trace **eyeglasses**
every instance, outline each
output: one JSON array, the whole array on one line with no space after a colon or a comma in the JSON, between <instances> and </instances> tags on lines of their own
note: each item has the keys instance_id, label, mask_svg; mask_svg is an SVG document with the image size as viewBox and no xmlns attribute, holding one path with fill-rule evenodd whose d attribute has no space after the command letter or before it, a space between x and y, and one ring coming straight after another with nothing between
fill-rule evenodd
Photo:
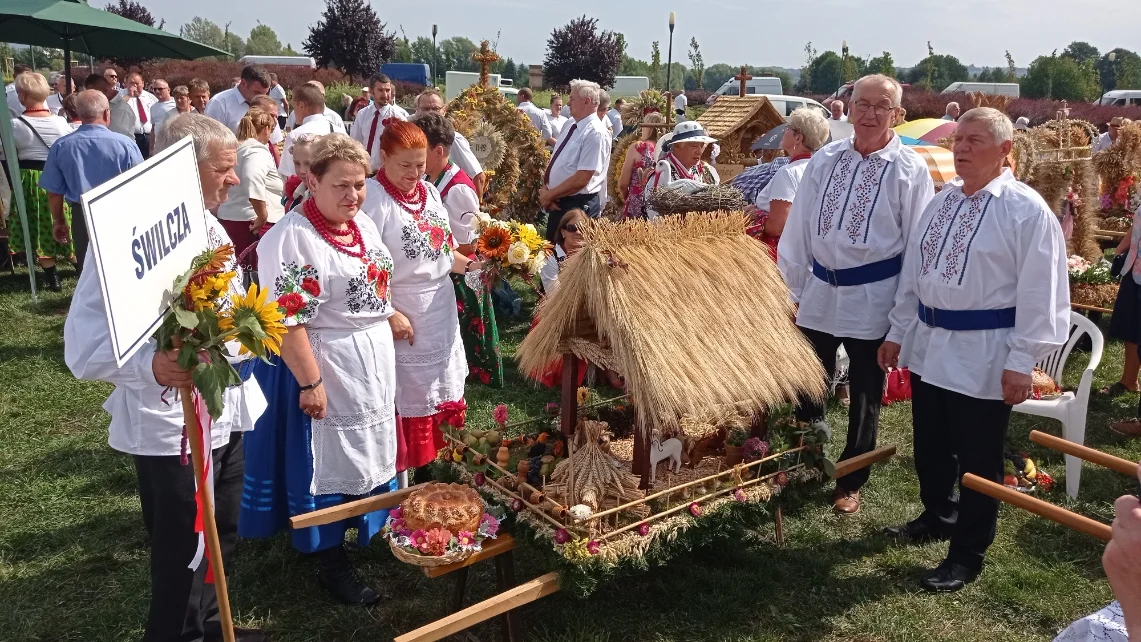
<instances>
[{"instance_id":1,"label":"eyeglasses","mask_svg":"<svg viewBox=\"0 0 1141 642\"><path fill-rule=\"evenodd\" d=\"M564 225L562 229L567 232L572 233L578 233L579 229L578 225L573 223L569 223Z\"/></svg>"},{"instance_id":2,"label":"eyeglasses","mask_svg":"<svg viewBox=\"0 0 1141 642\"><path fill-rule=\"evenodd\" d=\"M873 111L877 117L881 117L885 116L897 108L893 106L875 105L863 100L852 103L852 108L856 111L864 112Z\"/></svg>"}]
</instances>

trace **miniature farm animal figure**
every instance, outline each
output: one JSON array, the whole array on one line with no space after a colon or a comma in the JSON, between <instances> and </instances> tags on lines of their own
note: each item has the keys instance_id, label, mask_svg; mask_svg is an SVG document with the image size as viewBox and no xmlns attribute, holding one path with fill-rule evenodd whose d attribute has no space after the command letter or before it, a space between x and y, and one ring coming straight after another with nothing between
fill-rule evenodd
<instances>
[{"instance_id":1,"label":"miniature farm animal figure","mask_svg":"<svg viewBox=\"0 0 1141 642\"><path fill-rule=\"evenodd\" d=\"M687 451L687 465L691 468L696 468L705 456L714 455L723 449L728 435L727 429L723 426L692 443L692 447Z\"/></svg>"},{"instance_id":2,"label":"miniature farm animal figure","mask_svg":"<svg viewBox=\"0 0 1141 642\"><path fill-rule=\"evenodd\" d=\"M655 479L657 463L664 459L670 459L668 466L676 473L680 472L681 464L681 460L682 442L676 438L667 439L664 443L660 441L660 434L656 429L652 435L652 439L650 447L651 479L650 481L652 485Z\"/></svg>"}]
</instances>

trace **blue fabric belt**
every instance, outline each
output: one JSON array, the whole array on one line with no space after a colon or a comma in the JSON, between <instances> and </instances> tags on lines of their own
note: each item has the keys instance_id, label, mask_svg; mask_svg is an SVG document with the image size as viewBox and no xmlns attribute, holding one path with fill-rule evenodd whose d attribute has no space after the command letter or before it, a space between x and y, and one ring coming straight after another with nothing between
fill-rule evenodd
<instances>
[{"instance_id":1,"label":"blue fabric belt","mask_svg":"<svg viewBox=\"0 0 1141 642\"><path fill-rule=\"evenodd\" d=\"M851 268L831 270L825 267L813 258L812 271L815 277L835 287L840 286L851 286L862 285L882 281L900 274L902 267L902 254L891 258Z\"/></svg>"},{"instance_id":2,"label":"blue fabric belt","mask_svg":"<svg viewBox=\"0 0 1141 642\"><path fill-rule=\"evenodd\" d=\"M250 358L239 363L236 368L239 377L243 383L248 381L253 374L255 367L259 360L256 358Z\"/></svg>"},{"instance_id":3,"label":"blue fabric belt","mask_svg":"<svg viewBox=\"0 0 1141 642\"><path fill-rule=\"evenodd\" d=\"M930 327L935 327L955 331L967 331L1011 328L1015 327L1016 308L993 309L983 310L945 310L929 307L920 302L918 306L918 316L919 320Z\"/></svg>"}]
</instances>

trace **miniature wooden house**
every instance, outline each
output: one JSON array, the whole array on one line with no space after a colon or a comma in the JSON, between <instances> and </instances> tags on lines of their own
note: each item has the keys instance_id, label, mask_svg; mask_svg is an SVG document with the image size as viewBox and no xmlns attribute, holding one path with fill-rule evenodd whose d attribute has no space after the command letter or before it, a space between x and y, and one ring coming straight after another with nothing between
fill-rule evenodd
<instances>
[{"instance_id":1,"label":"miniature wooden house","mask_svg":"<svg viewBox=\"0 0 1141 642\"><path fill-rule=\"evenodd\" d=\"M747 166L753 164L751 148L755 141L769 131L785 122L784 118L773 106L765 96L748 95L744 96L720 96L698 119L709 136L716 138L721 149L717 162L717 169L723 182L741 172Z\"/></svg>"}]
</instances>

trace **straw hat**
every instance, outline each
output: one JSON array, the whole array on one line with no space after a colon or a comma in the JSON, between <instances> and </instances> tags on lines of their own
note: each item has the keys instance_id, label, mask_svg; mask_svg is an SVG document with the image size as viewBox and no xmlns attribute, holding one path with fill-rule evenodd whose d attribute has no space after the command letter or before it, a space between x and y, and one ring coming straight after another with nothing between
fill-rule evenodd
<instances>
[{"instance_id":1,"label":"straw hat","mask_svg":"<svg viewBox=\"0 0 1141 642\"><path fill-rule=\"evenodd\" d=\"M671 143L690 142L699 142L708 144L718 142L713 138L708 136L700 123L696 121L685 121L677 124L672 133Z\"/></svg>"},{"instance_id":2,"label":"straw hat","mask_svg":"<svg viewBox=\"0 0 1141 642\"><path fill-rule=\"evenodd\" d=\"M1117 116L1112 118L1106 125L1113 127L1120 127L1128 123L1128 121L1125 117Z\"/></svg>"}]
</instances>

